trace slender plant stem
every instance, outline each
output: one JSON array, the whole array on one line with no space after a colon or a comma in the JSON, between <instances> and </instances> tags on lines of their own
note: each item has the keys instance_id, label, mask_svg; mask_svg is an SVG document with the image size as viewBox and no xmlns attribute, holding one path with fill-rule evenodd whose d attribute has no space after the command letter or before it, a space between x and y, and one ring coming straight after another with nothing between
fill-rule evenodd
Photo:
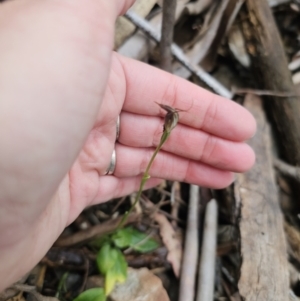
<instances>
[{"instance_id":1,"label":"slender plant stem","mask_svg":"<svg viewBox=\"0 0 300 301\"><path fill-rule=\"evenodd\" d=\"M134 202L130 209L125 213L118 227L118 229L122 228L128 216L132 211L138 202L140 198L145 184L148 179L150 178L149 171L154 160L157 154L160 150L162 146L168 138L170 135L171 131L169 131L165 130L162 135L159 145L156 148L151 158L143 175L140 185L139 190L137 194Z\"/></svg>"}]
</instances>

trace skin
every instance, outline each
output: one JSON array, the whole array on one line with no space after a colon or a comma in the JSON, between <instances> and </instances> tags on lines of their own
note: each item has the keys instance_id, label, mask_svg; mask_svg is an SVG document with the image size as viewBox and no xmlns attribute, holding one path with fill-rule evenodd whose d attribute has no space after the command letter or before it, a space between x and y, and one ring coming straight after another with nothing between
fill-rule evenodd
<instances>
[{"instance_id":1,"label":"skin","mask_svg":"<svg viewBox=\"0 0 300 301\"><path fill-rule=\"evenodd\" d=\"M148 188L157 185L162 178L183 181L213 188L224 188L234 180L233 172L243 172L251 168L255 160L253 150L243 142L255 134L255 119L245 109L231 101L211 93L193 84L147 65L121 56L112 52L115 18L127 10L133 1L129 0L20 0L6 2L0 6L0 134L1 140L0 159L0 291L5 288L31 269L44 255L66 226L72 222L85 207L128 194L138 189L140 180L155 146L159 143L162 130L164 112L154 101L188 111L180 113L180 121L156 159L150 171L152 177L147 183ZM114 147L116 150L117 164L113 177L105 175ZM115 144L117 117L120 113L121 119L121 131L119 141Z\"/></svg>"}]
</instances>

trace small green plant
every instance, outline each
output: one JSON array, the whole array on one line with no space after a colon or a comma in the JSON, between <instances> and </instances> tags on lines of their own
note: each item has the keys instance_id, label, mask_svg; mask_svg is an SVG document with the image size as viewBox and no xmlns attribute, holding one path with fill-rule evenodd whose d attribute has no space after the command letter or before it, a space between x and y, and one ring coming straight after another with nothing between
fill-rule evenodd
<instances>
[{"instance_id":1,"label":"small green plant","mask_svg":"<svg viewBox=\"0 0 300 301\"><path fill-rule=\"evenodd\" d=\"M58 286L57 291L55 295L56 298L59 299L62 293L65 292L66 292L65 282L69 274L68 272L65 272L60 279Z\"/></svg>"},{"instance_id":2,"label":"small green plant","mask_svg":"<svg viewBox=\"0 0 300 301\"><path fill-rule=\"evenodd\" d=\"M118 227L118 229L122 228L128 217L128 216L132 211L138 202L140 198L145 184L150 177L149 172L149 171L156 156L161 149L163 145L166 141L170 135L172 130L175 128L179 120L179 112L183 112L183 110L176 109L169 106L168 105L160 104L156 102L159 106L167 112L165 116L164 121L163 132L160 141L153 154L147 166L146 170L143 175L140 185L139 190L137 194L134 202L129 211L126 212L123 217Z\"/></svg>"},{"instance_id":3,"label":"small green plant","mask_svg":"<svg viewBox=\"0 0 300 301\"><path fill-rule=\"evenodd\" d=\"M147 235L146 234L139 231L134 228L129 226L129 227L124 228L117 231L112 235L112 239L116 247L121 248L121 249L126 248L130 248L136 251L143 253L149 252L154 250L158 247L158 243Z\"/></svg>"},{"instance_id":4,"label":"small green plant","mask_svg":"<svg viewBox=\"0 0 300 301\"><path fill-rule=\"evenodd\" d=\"M106 242L101 248L98 253L96 262L99 270L101 274L105 276L105 283L104 287L105 295L109 295L117 282L122 283L126 280L127 276L127 263L125 259L123 254L120 249L114 246L110 242Z\"/></svg>"},{"instance_id":5,"label":"small green plant","mask_svg":"<svg viewBox=\"0 0 300 301\"><path fill-rule=\"evenodd\" d=\"M148 236L148 235L137 230L132 227L127 227L119 230L104 239L100 240L98 246L100 249L97 255L97 259L96 260L98 268L101 274L105 276L105 281L104 290L106 295L109 295L117 282L122 283L126 280L127 276L127 263L121 249L130 248L136 251L143 253L152 251L158 247L158 243L153 239ZM94 246L97 245L97 241L94 242Z\"/></svg>"},{"instance_id":6,"label":"small green plant","mask_svg":"<svg viewBox=\"0 0 300 301\"><path fill-rule=\"evenodd\" d=\"M129 211L125 213L117 229L114 233L99 240L94 241L92 245L100 248L96 260L99 271L104 275L105 279L104 289L100 288L90 289L80 294L74 301L105 301L107 295L109 295L117 282L121 283L125 281L127 277L127 263L121 249L128 248L144 253L154 250L158 247L158 243L146 234L140 232L132 227L123 228L124 224L140 198L146 181L150 178L149 171L156 156L170 135L171 131L175 128L179 120L179 113L184 110L175 109L169 106L157 103L159 106L167 112L164 119L164 123L163 132L160 141L151 158L148 164L145 172L141 180L140 186L134 202Z\"/></svg>"},{"instance_id":7,"label":"small green plant","mask_svg":"<svg viewBox=\"0 0 300 301\"><path fill-rule=\"evenodd\" d=\"M119 230L111 234L93 241L91 245L95 248L99 249L96 260L99 271L105 278L104 288L90 289L82 293L75 299L72 301L105 301L107 295L109 295L113 289L116 283L123 283L127 277L127 263L121 249L130 248L136 251L143 253L149 252L155 250L159 245L155 240L145 233L143 233L130 226Z\"/></svg>"}]
</instances>

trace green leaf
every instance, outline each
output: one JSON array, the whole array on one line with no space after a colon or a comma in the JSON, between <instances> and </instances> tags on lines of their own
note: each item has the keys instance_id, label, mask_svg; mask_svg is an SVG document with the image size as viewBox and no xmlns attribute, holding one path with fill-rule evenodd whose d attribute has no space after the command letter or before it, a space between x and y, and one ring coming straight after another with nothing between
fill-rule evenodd
<instances>
[{"instance_id":1,"label":"green leaf","mask_svg":"<svg viewBox=\"0 0 300 301\"><path fill-rule=\"evenodd\" d=\"M159 246L159 245L154 239L150 238L149 238L142 243L131 247L133 248L133 249L142 253L150 252L158 248Z\"/></svg>"},{"instance_id":2,"label":"green leaf","mask_svg":"<svg viewBox=\"0 0 300 301\"><path fill-rule=\"evenodd\" d=\"M120 250L116 248L111 248L110 251L112 258L114 258L114 264L106 271L105 276L105 294L108 295L110 294L114 287L117 282L122 283L126 280L127 276L127 263L124 257L124 256Z\"/></svg>"},{"instance_id":3,"label":"green leaf","mask_svg":"<svg viewBox=\"0 0 300 301\"><path fill-rule=\"evenodd\" d=\"M105 291L105 295L108 296L112 291L117 281L115 276L112 270L109 270L106 275L105 278L105 283L104 287Z\"/></svg>"},{"instance_id":4,"label":"green leaf","mask_svg":"<svg viewBox=\"0 0 300 301\"><path fill-rule=\"evenodd\" d=\"M122 274L117 266L113 266L115 267L110 270L109 270L105 277L105 294L108 295L111 293L116 283L122 283L126 281L127 275L127 269L125 273L126 274Z\"/></svg>"},{"instance_id":5,"label":"green leaf","mask_svg":"<svg viewBox=\"0 0 300 301\"><path fill-rule=\"evenodd\" d=\"M113 265L112 271L113 271L118 282L123 283L127 278L127 263L123 254L119 249L116 249L117 253L117 259L114 266Z\"/></svg>"},{"instance_id":6,"label":"green leaf","mask_svg":"<svg viewBox=\"0 0 300 301\"><path fill-rule=\"evenodd\" d=\"M98 253L97 256L96 260L99 271L104 275L114 266L116 260L118 255L115 248L111 248L113 247L108 243L104 244Z\"/></svg>"},{"instance_id":7,"label":"green leaf","mask_svg":"<svg viewBox=\"0 0 300 301\"><path fill-rule=\"evenodd\" d=\"M115 234L112 235L112 239L115 245L120 248L126 248L130 246L132 238L132 227L129 227L118 230Z\"/></svg>"},{"instance_id":8,"label":"green leaf","mask_svg":"<svg viewBox=\"0 0 300 301\"><path fill-rule=\"evenodd\" d=\"M110 294L114 287L116 282L120 282L121 283L125 281L127 277L127 263L121 251L118 248L112 247L109 243L105 243L102 247L99 252L96 260L99 271L105 276L105 295Z\"/></svg>"},{"instance_id":9,"label":"green leaf","mask_svg":"<svg viewBox=\"0 0 300 301\"><path fill-rule=\"evenodd\" d=\"M132 227L128 227L118 230L112 237L113 241L117 247L122 248L130 247L137 251L142 252L148 252L153 250L157 248L159 245L154 239L148 237L148 235L137 230Z\"/></svg>"},{"instance_id":10,"label":"green leaf","mask_svg":"<svg viewBox=\"0 0 300 301\"><path fill-rule=\"evenodd\" d=\"M56 294L55 293L55 297L59 298L62 293L62 292L66 292L67 291L66 286L66 280L69 274L68 272L65 272L60 279L59 282Z\"/></svg>"},{"instance_id":11,"label":"green leaf","mask_svg":"<svg viewBox=\"0 0 300 301\"><path fill-rule=\"evenodd\" d=\"M93 288L83 292L74 299L73 301L105 301L106 299L106 297L103 288Z\"/></svg>"}]
</instances>

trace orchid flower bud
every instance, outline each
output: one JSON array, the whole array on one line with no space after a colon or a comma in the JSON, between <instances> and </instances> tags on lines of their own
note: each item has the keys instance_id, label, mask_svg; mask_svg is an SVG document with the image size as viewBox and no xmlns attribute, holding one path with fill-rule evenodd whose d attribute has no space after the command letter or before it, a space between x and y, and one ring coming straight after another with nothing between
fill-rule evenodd
<instances>
[{"instance_id":1,"label":"orchid flower bud","mask_svg":"<svg viewBox=\"0 0 300 301\"><path fill-rule=\"evenodd\" d=\"M169 133L174 129L177 124L179 120L179 113L178 115L179 110L173 108L167 105L165 105L157 103L160 107L166 111L167 111L167 114L165 115L164 122L164 131L168 132Z\"/></svg>"}]
</instances>

